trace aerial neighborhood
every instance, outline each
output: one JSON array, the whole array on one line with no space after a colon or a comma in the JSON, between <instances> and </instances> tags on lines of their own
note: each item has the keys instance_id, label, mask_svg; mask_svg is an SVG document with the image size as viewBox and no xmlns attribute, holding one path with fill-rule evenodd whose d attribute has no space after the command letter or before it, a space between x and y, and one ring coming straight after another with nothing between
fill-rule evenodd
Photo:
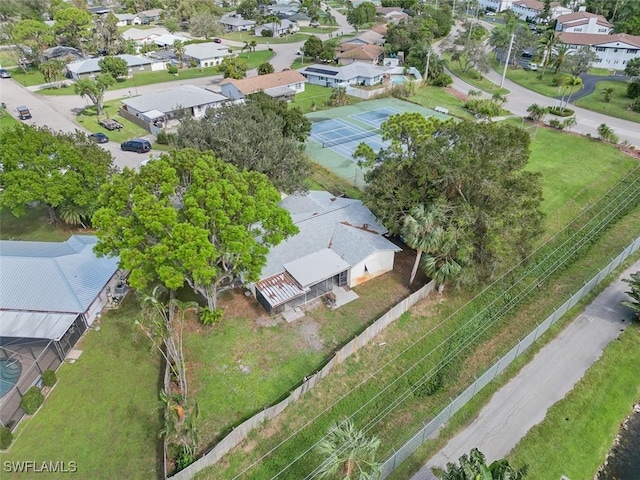
<instances>
[{"instance_id":1,"label":"aerial neighborhood","mask_svg":"<svg viewBox=\"0 0 640 480\"><path fill-rule=\"evenodd\" d=\"M3 479L43 478L49 474L81 479L448 479L564 479L635 480L640 477L640 379L637 367L640 341L640 3L634 0L6 0L0 3L0 455Z\"/></svg>"}]
</instances>

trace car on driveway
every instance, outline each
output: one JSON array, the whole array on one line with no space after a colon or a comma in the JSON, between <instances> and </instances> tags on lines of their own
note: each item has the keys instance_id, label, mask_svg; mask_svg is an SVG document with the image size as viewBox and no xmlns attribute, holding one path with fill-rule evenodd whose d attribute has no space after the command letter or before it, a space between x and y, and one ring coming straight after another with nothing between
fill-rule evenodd
<instances>
[{"instance_id":1,"label":"car on driveway","mask_svg":"<svg viewBox=\"0 0 640 480\"><path fill-rule=\"evenodd\" d=\"M107 143L109 142L109 138L103 133L101 132L97 132L99 133L94 133L89 135L89 138L94 141L101 144L102 143Z\"/></svg>"},{"instance_id":2,"label":"car on driveway","mask_svg":"<svg viewBox=\"0 0 640 480\"><path fill-rule=\"evenodd\" d=\"M99 125L110 131L117 130L123 128L123 125L117 121L112 119L104 119L99 121Z\"/></svg>"},{"instance_id":3,"label":"car on driveway","mask_svg":"<svg viewBox=\"0 0 640 480\"><path fill-rule=\"evenodd\" d=\"M0 78L11 78L11 74L9 70L5 69L0 69Z\"/></svg>"},{"instance_id":4,"label":"car on driveway","mask_svg":"<svg viewBox=\"0 0 640 480\"><path fill-rule=\"evenodd\" d=\"M527 68L528 70L533 71L537 71L538 69L538 65L535 63L528 63Z\"/></svg>"},{"instance_id":5,"label":"car on driveway","mask_svg":"<svg viewBox=\"0 0 640 480\"><path fill-rule=\"evenodd\" d=\"M121 143L121 149L124 151L133 151L139 153L145 153L151 150L151 146L150 142L144 139L133 139L128 141Z\"/></svg>"},{"instance_id":6,"label":"car on driveway","mask_svg":"<svg viewBox=\"0 0 640 480\"><path fill-rule=\"evenodd\" d=\"M219 38L214 38L213 41L215 43L222 43L222 40Z\"/></svg>"}]
</instances>

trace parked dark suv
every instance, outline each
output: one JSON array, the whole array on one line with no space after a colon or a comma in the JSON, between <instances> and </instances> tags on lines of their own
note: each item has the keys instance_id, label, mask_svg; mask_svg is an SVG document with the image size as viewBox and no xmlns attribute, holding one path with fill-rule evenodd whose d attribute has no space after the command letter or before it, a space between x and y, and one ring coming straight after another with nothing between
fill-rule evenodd
<instances>
[{"instance_id":1,"label":"parked dark suv","mask_svg":"<svg viewBox=\"0 0 640 480\"><path fill-rule=\"evenodd\" d=\"M147 152L151 150L151 145L149 141L142 139L134 139L121 143L121 149L125 151L134 151L139 153L143 153Z\"/></svg>"}]
</instances>

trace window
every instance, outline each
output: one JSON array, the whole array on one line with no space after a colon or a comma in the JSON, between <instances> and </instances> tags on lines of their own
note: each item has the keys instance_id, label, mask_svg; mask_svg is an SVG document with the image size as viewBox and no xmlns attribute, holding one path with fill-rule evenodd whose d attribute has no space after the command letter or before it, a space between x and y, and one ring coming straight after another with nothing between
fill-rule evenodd
<instances>
[{"instance_id":1,"label":"window","mask_svg":"<svg viewBox=\"0 0 640 480\"><path fill-rule=\"evenodd\" d=\"M627 49L627 53L632 54L636 54L638 51L638 49Z\"/></svg>"},{"instance_id":2,"label":"window","mask_svg":"<svg viewBox=\"0 0 640 480\"><path fill-rule=\"evenodd\" d=\"M581 32L582 30L582 28L576 28L575 27L574 32Z\"/></svg>"},{"instance_id":3,"label":"window","mask_svg":"<svg viewBox=\"0 0 640 480\"><path fill-rule=\"evenodd\" d=\"M607 29L599 29L598 31L599 33L606 32L607 32Z\"/></svg>"},{"instance_id":4,"label":"window","mask_svg":"<svg viewBox=\"0 0 640 480\"><path fill-rule=\"evenodd\" d=\"M145 70L145 66L144 65L140 65L139 67L139 71L143 71Z\"/></svg>"},{"instance_id":5,"label":"window","mask_svg":"<svg viewBox=\"0 0 640 480\"><path fill-rule=\"evenodd\" d=\"M596 51L600 52L604 52L606 49L603 47L598 47L597 46Z\"/></svg>"}]
</instances>

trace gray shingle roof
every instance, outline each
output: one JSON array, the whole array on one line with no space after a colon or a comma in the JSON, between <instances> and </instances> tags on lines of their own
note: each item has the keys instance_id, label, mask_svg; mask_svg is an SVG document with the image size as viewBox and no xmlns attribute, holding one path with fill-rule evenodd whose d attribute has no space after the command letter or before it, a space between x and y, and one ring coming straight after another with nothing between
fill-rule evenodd
<instances>
[{"instance_id":1,"label":"gray shingle roof","mask_svg":"<svg viewBox=\"0 0 640 480\"><path fill-rule=\"evenodd\" d=\"M157 110L164 113L172 112L180 108L188 108L216 103L228 100L226 97L192 85L182 85L166 90L153 92L135 97L123 99L122 103L140 112L145 112L153 110Z\"/></svg>"},{"instance_id":2,"label":"gray shingle roof","mask_svg":"<svg viewBox=\"0 0 640 480\"><path fill-rule=\"evenodd\" d=\"M351 266L356 264L378 250L401 250L397 246L382 236L387 230L378 223L371 211L358 200L335 197L328 192L320 191L311 191L304 195L294 195L287 197L280 202L281 206L290 212L293 221L299 229L299 233L271 249L267 257L267 263L262 272L261 277L263 279L285 271L284 265L311 255L313 260L313 255L329 248Z\"/></svg>"},{"instance_id":3,"label":"gray shingle roof","mask_svg":"<svg viewBox=\"0 0 640 480\"><path fill-rule=\"evenodd\" d=\"M200 60L222 57L230 55L228 46L220 46L219 44L212 42L206 42L208 43L190 44L185 46L185 55Z\"/></svg>"},{"instance_id":4,"label":"gray shingle roof","mask_svg":"<svg viewBox=\"0 0 640 480\"><path fill-rule=\"evenodd\" d=\"M357 77L368 78L374 78L382 75L386 73L386 69L378 67L362 62L355 62L341 67L331 66L320 64L314 64L297 70L304 75L320 76L335 79L343 82L347 82ZM323 75L314 70L335 72L335 75Z\"/></svg>"},{"instance_id":5,"label":"gray shingle roof","mask_svg":"<svg viewBox=\"0 0 640 480\"><path fill-rule=\"evenodd\" d=\"M64 243L46 242L0 241L0 310L13 310L68 313L84 313L105 285L117 270L118 259L111 257L98 258L93 252L93 247L97 240L96 236L86 236L74 235Z\"/></svg>"}]
</instances>

